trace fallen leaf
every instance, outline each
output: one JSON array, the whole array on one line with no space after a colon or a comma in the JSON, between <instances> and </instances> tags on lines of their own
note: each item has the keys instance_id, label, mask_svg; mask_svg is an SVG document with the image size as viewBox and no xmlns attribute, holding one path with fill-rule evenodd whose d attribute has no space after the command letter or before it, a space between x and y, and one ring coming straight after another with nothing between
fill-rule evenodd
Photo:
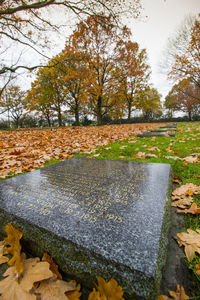
<instances>
[{"instance_id":1,"label":"fallen leaf","mask_svg":"<svg viewBox=\"0 0 200 300\"><path fill-rule=\"evenodd\" d=\"M181 183L178 179L174 179L172 182L177 184L181 184Z\"/></svg>"},{"instance_id":2,"label":"fallen leaf","mask_svg":"<svg viewBox=\"0 0 200 300\"><path fill-rule=\"evenodd\" d=\"M189 209L179 210L178 208L177 211L179 213L185 213L196 214L200 214L200 208L198 208L196 203L193 203Z\"/></svg>"},{"instance_id":3,"label":"fallen leaf","mask_svg":"<svg viewBox=\"0 0 200 300\"><path fill-rule=\"evenodd\" d=\"M186 163L194 163L192 164L197 163L199 162L199 155L194 155L196 156L190 156L183 158L185 164Z\"/></svg>"},{"instance_id":4,"label":"fallen leaf","mask_svg":"<svg viewBox=\"0 0 200 300\"><path fill-rule=\"evenodd\" d=\"M189 296L187 296L183 287L178 284L177 287L177 288L176 292L172 291L169 292L169 293L171 297L168 297L164 295L159 296L158 299L159 300L172 300L170 299L179 300L185 300L189 299Z\"/></svg>"},{"instance_id":5,"label":"fallen leaf","mask_svg":"<svg viewBox=\"0 0 200 300\"><path fill-rule=\"evenodd\" d=\"M182 198L178 200L174 200L171 204L172 207L186 208L187 206L188 208L189 204L190 206L193 200L192 197L185 197L183 198Z\"/></svg>"},{"instance_id":6,"label":"fallen leaf","mask_svg":"<svg viewBox=\"0 0 200 300\"><path fill-rule=\"evenodd\" d=\"M199 263L195 265L196 272L199 276L200 274L200 263Z\"/></svg>"},{"instance_id":7,"label":"fallen leaf","mask_svg":"<svg viewBox=\"0 0 200 300\"><path fill-rule=\"evenodd\" d=\"M3 255L7 253L5 250L5 241L1 241L0 244L0 264L2 264L8 262L9 259L7 259L9 258Z\"/></svg>"},{"instance_id":8,"label":"fallen leaf","mask_svg":"<svg viewBox=\"0 0 200 300\"><path fill-rule=\"evenodd\" d=\"M177 241L179 245L180 246L184 245L185 246L184 251L185 249L186 258L187 256L188 261L192 261L193 258L195 253L196 252L200 254L200 230L195 231L191 229L187 229L187 232L178 233L177 236Z\"/></svg>"},{"instance_id":9,"label":"fallen leaf","mask_svg":"<svg viewBox=\"0 0 200 300\"><path fill-rule=\"evenodd\" d=\"M116 281L117 280L112 279L108 282L106 282L103 278L99 277L98 276L97 282L98 280L97 289L98 290L93 289L93 290L90 294L88 300L108 300L106 299L113 300L124 300L123 295L123 291Z\"/></svg>"},{"instance_id":10,"label":"fallen leaf","mask_svg":"<svg viewBox=\"0 0 200 300\"><path fill-rule=\"evenodd\" d=\"M43 280L40 284L39 286L35 291L35 292L40 294L42 300L51 300L49 299L56 300L65 300L69 299L65 294L66 292L75 290L76 289L76 285L72 283L63 281L61 280L56 280L51 279L47 280ZM77 300L79 299L78 297Z\"/></svg>"},{"instance_id":11,"label":"fallen leaf","mask_svg":"<svg viewBox=\"0 0 200 300\"><path fill-rule=\"evenodd\" d=\"M47 255L49 254L45 252L43 255L42 260L43 261L45 261L49 263L50 265L50 269L57 277L57 279L62 280L62 276L58 270L58 267L53 260L50 255Z\"/></svg>"},{"instance_id":12,"label":"fallen leaf","mask_svg":"<svg viewBox=\"0 0 200 300\"><path fill-rule=\"evenodd\" d=\"M66 292L66 295L69 300L79 300L81 295L83 294L80 292L80 284L78 284L75 291L70 291Z\"/></svg>"},{"instance_id":13,"label":"fallen leaf","mask_svg":"<svg viewBox=\"0 0 200 300\"><path fill-rule=\"evenodd\" d=\"M136 158L145 158L146 154L145 152L139 152L133 156Z\"/></svg>"},{"instance_id":14,"label":"fallen leaf","mask_svg":"<svg viewBox=\"0 0 200 300\"><path fill-rule=\"evenodd\" d=\"M23 271L23 264L21 260L21 249L20 240L23 234L22 233L18 228L13 226L12 224L7 224L9 225L5 226L5 230L7 235L4 240L6 245L7 245L11 246L7 248L8 253L12 255L12 258L8 261L8 265L13 266L15 266L15 269L18 275L19 278Z\"/></svg>"}]
</instances>

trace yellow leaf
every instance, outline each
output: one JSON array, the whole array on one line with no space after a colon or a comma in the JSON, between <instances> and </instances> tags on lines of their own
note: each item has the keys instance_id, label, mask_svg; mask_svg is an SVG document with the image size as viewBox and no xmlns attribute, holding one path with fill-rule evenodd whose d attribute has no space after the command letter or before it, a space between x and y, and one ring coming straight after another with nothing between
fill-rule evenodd
<instances>
[{"instance_id":1,"label":"yellow leaf","mask_svg":"<svg viewBox=\"0 0 200 300\"><path fill-rule=\"evenodd\" d=\"M48 279L50 280L43 280L35 291L41 295L42 299L43 300L51 300L49 299L56 300L65 300L70 299L66 297L65 293L69 291L72 291L76 289L76 285L72 283L59 280L54 281L53 279Z\"/></svg>"},{"instance_id":2,"label":"yellow leaf","mask_svg":"<svg viewBox=\"0 0 200 300\"><path fill-rule=\"evenodd\" d=\"M79 300L82 293L80 291L80 284L78 284L75 291L70 291L66 293L67 298L70 300ZM72 283L74 281L71 281L68 283Z\"/></svg>"},{"instance_id":3,"label":"yellow leaf","mask_svg":"<svg viewBox=\"0 0 200 300\"><path fill-rule=\"evenodd\" d=\"M104 295L101 296L100 293L93 288L93 290L89 295L88 300L107 300L107 297Z\"/></svg>"},{"instance_id":4,"label":"yellow leaf","mask_svg":"<svg viewBox=\"0 0 200 300\"><path fill-rule=\"evenodd\" d=\"M5 228L6 234L7 232L7 237L4 239L6 244L7 245L11 246L7 248L8 253L12 254L13 256L8 262L9 265L11 266L15 266L15 268L19 278L23 271L23 265L22 263L20 254L21 250L20 240L23 234L22 233L18 228L13 226L12 224L8 224Z\"/></svg>"},{"instance_id":5,"label":"yellow leaf","mask_svg":"<svg viewBox=\"0 0 200 300\"><path fill-rule=\"evenodd\" d=\"M158 300L172 300L170 299L179 300L186 300L190 298L186 295L186 294L183 287L179 285L177 285L177 289L176 292L172 291L169 292L169 293L171 297L166 296L164 295L160 295L158 298Z\"/></svg>"},{"instance_id":6,"label":"yellow leaf","mask_svg":"<svg viewBox=\"0 0 200 300\"><path fill-rule=\"evenodd\" d=\"M94 288L92 292L91 293L91 297L89 294L89 299L87 300L94 300L98 299L103 300L124 300L123 295L123 291L121 286L119 286L115 279L112 279L108 282L106 282L103 278L99 277L98 276L97 282L98 280L97 289L97 293ZM98 298L99 297L101 298Z\"/></svg>"}]
</instances>

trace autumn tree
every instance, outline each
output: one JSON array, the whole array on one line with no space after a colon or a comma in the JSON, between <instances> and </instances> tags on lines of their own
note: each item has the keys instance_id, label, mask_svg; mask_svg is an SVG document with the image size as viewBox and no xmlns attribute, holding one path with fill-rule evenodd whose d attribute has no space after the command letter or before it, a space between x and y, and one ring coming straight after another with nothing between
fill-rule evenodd
<instances>
[{"instance_id":1,"label":"autumn tree","mask_svg":"<svg viewBox=\"0 0 200 300\"><path fill-rule=\"evenodd\" d=\"M179 29L178 33L175 37L170 40L169 48L170 48L169 52L169 56L172 60L172 67L169 73L170 78L174 78L176 82L181 80L186 79L190 80L199 90L200 88L200 14L194 20L193 18L187 19L186 23ZM200 101L200 98L197 99Z\"/></svg>"},{"instance_id":2,"label":"autumn tree","mask_svg":"<svg viewBox=\"0 0 200 300\"><path fill-rule=\"evenodd\" d=\"M196 109L199 105L198 96L199 98L199 90L195 84L188 78L189 79L184 79L179 82L179 83L174 85L169 93L165 99L165 108L175 111L182 111L187 113L188 114L188 118L191 122L193 113L195 113Z\"/></svg>"},{"instance_id":3,"label":"autumn tree","mask_svg":"<svg viewBox=\"0 0 200 300\"><path fill-rule=\"evenodd\" d=\"M87 54L78 50L67 40L64 50L59 54L52 59L52 64L55 64L54 70L59 74L59 78L62 78L62 85L63 91L66 97L65 102L69 109L70 114L74 115L75 121L75 125L80 126L80 113L83 105L87 98L86 91L86 79L89 75L87 64Z\"/></svg>"},{"instance_id":4,"label":"autumn tree","mask_svg":"<svg viewBox=\"0 0 200 300\"><path fill-rule=\"evenodd\" d=\"M142 89L137 93L136 100L136 108L142 110L144 118L147 120L153 119L155 115L159 113L162 109L161 100L161 96L155 88L151 88L150 86L146 86L146 87Z\"/></svg>"},{"instance_id":5,"label":"autumn tree","mask_svg":"<svg viewBox=\"0 0 200 300\"><path fill-rule=\"evenodd\" d=\"M119 73L116 67L119 56L119 44L123 39L126 40L130 35L129 30L125 27L120 29L113 25L111 21L111 16L107 17L103 16L95 17L88 17L86 22L80 22L71 37L72 42L80 51L88 53L88 62L89 74L87 82L87 91L91 109L96 118L99 125L102 124L103 118L112 108L115 103L114 98L109 96L112 92L116 84L116 80L119 76Z\"/></svg>"},{"instance_id":6,"label":"autumn tree","mask_svg":"<svg viewBox=\"0 0 200 300\"><path fill-rule=\"evenodd\" d=\"M130 41L124 42L123 40L120 46L120 53L119 60L118 64L121 72L120 77L119 93L121 94L120 97L122 98L126 108L128 112L128 120L130 123L131 116L132 108L136 108L136 96L139 91L147 84L149 78L150 72L150 68L147 62L147 54L145 49L139 50L139 46L136 42L134 43Z\"/></svg>"},{"instance_id":7,"label":"autumn tree","mask_svg":"<svg viewBox=\"0 0 200 300\"><path fill-rule=\"evenodd\" d=\"M32 89L28 93L27 100L26 98L27 105L30 109L34 108L38 110L42 109L43 113L46 117L50 126L50 116L52 116L52 110L57 114L58 125L62 127L62 109L65 104L66 99L66 95L64 91L64 78L60 74L55 65L54 67L44 68L40 68L37 74L36 80L32 83ZM51 61L48 63L51 64Z\"/></svg>"},{"instance_id":8,"label":"autumn tree","mask_svg":"<svg viewBox=\"0 0 200 300\"><path fill-rule=\"evenodd\" d=\"M20 121L22 121L22 117L25 116L24 102L25 96L25 92L21 90L19 86L8 86L4 91L2 95L0 103L0 107L2 108L4 113L7 112L8 120L9 124L10 122L10 118L12 119L14 123L16 128L18 128L20 124Z\"/></svg>"}]
</instances>

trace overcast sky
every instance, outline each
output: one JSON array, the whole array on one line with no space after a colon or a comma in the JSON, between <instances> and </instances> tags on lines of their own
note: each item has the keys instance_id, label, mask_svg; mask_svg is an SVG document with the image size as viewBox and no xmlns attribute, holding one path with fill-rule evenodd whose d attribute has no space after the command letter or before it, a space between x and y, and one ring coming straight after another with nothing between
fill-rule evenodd
<instances>
[{"instance_id":1,"label":"overcast sky","mask_svg":"<svg viewBox=\"0 0 200 300\"><path fill-rule=\"evenodd\" d=\"M162 58L162 53L167 43L168 38L172 37L177 28L188 14L196 14L200 13L200 0L141 0L144 8L143 15L143 19L146 21L136 20L129 20L127 25L132 31L134 40L138 42L142 48L146 48L149 58L149 62L151 66L152 72L152 83L165 98L171 86L166 77L160 72L159 63Z\"/></svg>"}]
</instances>

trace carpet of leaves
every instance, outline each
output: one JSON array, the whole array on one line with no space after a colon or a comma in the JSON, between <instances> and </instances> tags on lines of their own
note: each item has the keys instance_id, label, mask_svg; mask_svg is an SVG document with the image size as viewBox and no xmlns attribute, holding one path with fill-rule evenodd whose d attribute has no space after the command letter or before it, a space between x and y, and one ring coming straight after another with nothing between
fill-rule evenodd
<instances>
[{"instance_id":1,"label":"carpet of leaves","mask_svg":"<svg viewBox=\"0 0 200 300\"><path fill-rule=\"evenodd\" d=\"M0 131L0 178L4 178L12 174L18 174L27 171L31 171L36 168L40 167L47 161L54 159L66 159L72 157L74 153L85 152L92 153L97 148L95 147L104 146L118 140L122 140L159 126L159 123L153 123L149 124L136 124L114 125L109 125L97 127L69 127L46 129L40 129L16 131Z\"/></svg>"}]
</instances>

